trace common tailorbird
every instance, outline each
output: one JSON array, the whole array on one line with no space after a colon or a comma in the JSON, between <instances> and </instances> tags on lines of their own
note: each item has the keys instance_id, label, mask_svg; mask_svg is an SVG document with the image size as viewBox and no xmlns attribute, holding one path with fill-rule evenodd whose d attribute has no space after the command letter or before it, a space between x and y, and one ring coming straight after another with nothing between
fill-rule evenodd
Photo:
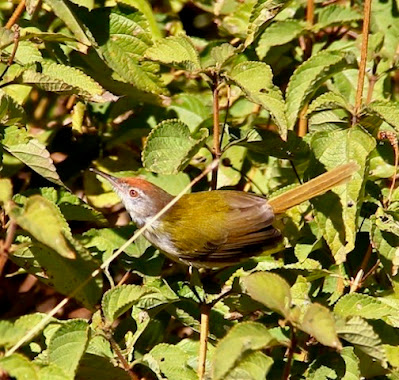
<instances>
[{"instance_id":1,"label":"common tailorbird","mask_svg":"<svg viewBox=\"0 0 399 380\"><path fill-rule=\"evenodd\" d=\"M282 239L281 232L273 226L274 219L289 209L305 201L322 194L334 187L348 181L358 168L357 163L352 162L340 166L278 196L269 200L257 195L241 191L227 190L216 190L185 194L143 233L147 240L173 260L200 268L215 268L233 265L249 258L271 250L277 246ZM131 217L138 227L143 226L174 198L173 196L157 186L141 178L119 178L92 168L92 171L108 180L120 198Z\"/></svg>"}]
</instances>

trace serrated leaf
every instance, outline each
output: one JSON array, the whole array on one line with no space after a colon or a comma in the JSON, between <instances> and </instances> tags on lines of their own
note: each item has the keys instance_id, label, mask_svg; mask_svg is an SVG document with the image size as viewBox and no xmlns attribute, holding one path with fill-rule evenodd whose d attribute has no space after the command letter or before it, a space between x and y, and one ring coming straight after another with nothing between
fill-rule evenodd
<instances>
[{"instance_id":1,"label":"serrated leaf","mask_svg":"<svg viewBox=\"0 0 399 380\"><path fill-rule=\"evenodd\" d=\"M196 50L190 38L184 34L179 34L181 35L168 37L156 41L154 45L145 51L145 58L161 63L184 69L193 72L201 69L198 52Z\"/></svg>"},{"instance_id":2,"label":"serrated leaf","mask_svg":"<svg viewBox=\"0 0 399 380\"><path fill-rule=\"evenodd\" d=\"M384 350L381 344L381 341L379 337L374 331L371 325L361 318L357 316L348 320L348 321L337 324L337 332L339 337L351 343L357 347L368 355L384 363L386 360Z\"/></svg>"},{"instance_id":3,"label":"serrated leaf","mask_svg":"<svg viewBox=\"0 0 399 380\"><path fill-rule=\"evenodd\" d=\"M359 169L348 183L335 187L329 192L311 201L315 206L317 223L323 236L331 250L337 263L343 263L346 259L346 254L354 249L357 230L357 221L360 205L363 201L363 190L366 173L366 167L368 156L376 144L374 139L360 127L354 127L349 129L336 131L315 133L312 138L311 145L316 160L328 170L346 162L354 161L359 165Z\"/></svg>"},{"instance_id":4,"label":"serrated leaf","mask_svg":"<svg viewBox=\"0 0 399 380\"><path fill-rule=\"evenodd\" d=\"M360 316L366 319L380 319L387 316L391 315L396 314L396 310L378 300L377 298L373 297L363 294L354 293L345 295L339 299L334 308L334 313L343 317L356 316Z\"/></svg>"},{"instance_id":5,"label":"serrated leaf","mask_svg":"<svg viewBox=\"0 0 399 380\"><path fill-rule=\"evenodd\" d=\"M219 341L213 356L212 365L212 370L213 374L212 379L216 380L230 378L229 374L235 371L236 368L239 367L243 360L244 360L243 366L245 366L245 357L253 351L271 347L276 344L276 342L265 326L259 323L253 322L243 322L234 326L223 339Z\"/></svg>"},{"instance_id":6,"label":"serrated leaf","mask_svg":"<svg viewBox=\"0 0 399 380\"><path fill-rule=\"evenodd\" d=\"M121 368L113 365L108 358L91 354L86 353L79 362L79 366L75 378L77 380L127 380L132 379L127 372Z\"/></svg>"},{"instance_id":7,"label":"serrated leaf","mask_svg":"<svg viewBox=\"0 0 399 380\"><path fill-rule=\"evenodd\" d=\"M25 330L14 325L11 321L1 320L0 323L0 346L3 347L9 347L15 344L20 339L24 336L26 332Z\"/></svg>"},{"instance_id":8,"label":"serrated leaf","mask_svg":"<svg viewBox=\"0 0 399 380\"><path fill-rule=\"evenodd\" d=\"M20 41L15 55L15 61L22 65L27 65L31 63L43 61L43 58L36 44L29 41ZM11 55L13 50L14 46L10 46L7 48L3 50Z\"/></svg>"},{"instance_id":9,"label":"serrated leaf","mask_svg":"<svg viewBox=\"0 0 399 380\"><path fill-rule=\"evenodd\" d=\"M25 70L22 76L23 83L35 84L46 91L50 91L62 94L74 94L79 96L86 100L103 103L111 100L115 100L117 98L111 96L94 80L82 71L73 67L55 63L49 60L40 62L40 71L31 69Z\"/></svg>"},{"instance_id":10,"label":"serrated leaf","mask_svg":"<svg viewBox=\"0 0 399 380\"><path fill-rule=\"evenodd\" d=\"M261 30L266 27L267 23L271 21L288 3L286 0L257 0L252 10L248 25L247 36L245 41L244 46L247 47L252 44L255 39Z\"/></svg>"},{"instance_id":11,"label":"serrated leaf","mask_svg":"<svg viewBox=\"0 0 399 380\"><path fill-rule=\"evenodd\" d=\"M45 146L41 144L38 140L34 139L30 139L28 143L24 144L8 145L4 143L4 148L11 154L35 171L40 175L52 182L58 185L65 186L61 180L58 174L48 151Z\"/></svg>"},{"instance_id":12,"label":"serrated leaf","mask_svg":"<svg viewBox=\"0 0 399 380\"><path fill-rule=\"evenodd\" d=\"M24 356L20 354L14 354L10 356L0 358L0 369L6 372L10 376L18 380L39 380L38 375L38 369L29 359Z\"/></svg>"},{"instance_id":13,"label":"serrated leaf","mask_svg":"<svg viewBox=\"0 0 399 380\"><path fill-rule=\"evenodd\" d=\"M352 347L344 347L340 352L341 357L342 357L345 362L345 374L342 380L357 380L362 377L361 376L359 365L359 359L354 352L354 348Z\"/></svg>"},{"instance_id":14,"label":"serrated leaf","mask_svg":"<svg viewBox=\"0 0 399 380\"><path fill-rule=\"evenodd\" d=\"M374 101L369 103L367 107L368 111L373 113L377 115L380 119L386 122L396 129L399 134L399 103L392 101Z\"/></svg>"},{"instance_id":15,"label":"serrated leaf","mask_svg":"<svg viewBox=\"0 0 399 380\"><path fill-rule=\"evenodd\" d=\"M352 7L346 7L338 5L333 4L325 7L321 7L317 13L317 23L314 25L314 29L317 30L337 25L341 26L352 22L362 20L363 18L362 14L361 14Z\"/></svg>"},{"instance_id":16,"label":"serrated leaf","mask_svg":"<svg viewBox=\"0 0 399 380\"><path fill-rule=\"evenodd\" d=\"M0 49L3 49L14 42L14 33L13 31L9 29L4 27L0 27Z\"/></svg>"},{"instance_id":17,"label":"serrated leaf","mask_svg":"<svg viewBox=\"0 0 399 380\"><path fill-rule=\"evenodd\" d=\"M289 20L277 21L268 27L261 35L259 39L258 44L256 48L256 52L258 56L261 60L266 56L271 47L275 46L279 46L290 42L295 39L302 34L305 30L305 25L302 21L290 19Z\"/></svg>"},{"instance_id":18,"label":"serrated leaf","mask_svg":"<svg viewBox=\"0 0 399 380\"><path fill-rule=\"evenodd\" d=\"M70 31L74 34L78 41L88 46L91 46L91 43L85 32L81 23L76 17L74 13L69 5L66 1L62 0L45 0L45 3L49 5L52 9L56 16L62 20L68 27Z\"/></svg>"},{"instance_id":19,"label":"serrated leaf","mask_svg":"<svg viewBox=\"0 0 399 380\"><path fill-rule=\"evenodd\" d=\"M26 115L24 109L20 105L15 102L13 98L8 95L2 90L0 90L0 124L7 126L16 125L24 125L26 121Z\"/></svg>"},{"instance_id":20,"label":"serrated leaf","mask_svg":"<svg viewBox=\"0 0 399 380\"><path fill-rule=\"evenodd\" d=\"M255 103L259 104L271 113L279 129L279 132L283 139L286 140L287 132L287 119L285 113L285 104L280 89L272 83L273 75L270 66L263 62L248 61L240 63L234 67L226 76L242 89L248 99Z\"/></svg>"},{"instance_id":21,"label":"serrated leaf","mask_svg":"<svg viewBox=\"0 0 399 380\"><path fill-rule=\"evenodd\" d=\"M311 102L306 113L307 118L314 113L319 111L332 109L339 108L349 110L349 106L345 98L340 94L332 92L326 92L315 99Z\"/></svg>"},{"instance_id":22,"label":"serrated leaf","mask_svg":"<svg viewBox=\"0 0 399 380\"><path fill-rule=\"evenodd\" d=\"M151 132L147 138L142 155L143 166L147 169L156 173L169 174L175 174L184 169L189 163L191 159L205 142L208 135L208 129L202 129L190 136L190 131L187 125L176 119L170 120L166 120L158 124Z\"/></svg>"},{"instance_id":23,"label":"serrated leaf","mask_svg":"<svg viewBox=\"0 0 399 380\"><path fill-rule=\"evenodd\" d=\"M351 55L337 51L330 51L324 50L314 55L297 68L291 77L287 88L286 97L288 128L293 129L298 116L303 107L310 98L317 90L321 84L325 82L329 77L353 65L354 59Z\"/></svg>"},{"instance_id":24,"label":"serrated leaf","mask_svg":"<svg viewBox=\"0 0 399 380\"><path fill-rule=\"evenodd\" d=\"M16 264L35 276L40 280L49 286L53 287L59 292L67 296L74 292L74 298L81 303L87 308L92 309L97 302L101 295L102 282L102 278L92 279L82 288L76 293L76 288L81 287L82 283L87 281L94 270L98 269L99 264L92 258L88 252L74 242L74 247L77 257L73 260L65 258L60 255L46 246L39 243L30 243L28 240L27 244L15 245L14 249L10 258Z\"/></svg>"},{"instance_id":25,"label":"serrated leaf","mask_svg":"<svg viewBox=\"0 0 399 380\"><path fill-rule=\"evenodd\" d=\"M242 279L246 292L255 300L265 305L270 309L278 313L288 319L289 317L291 302L290 286L284 279L276 274L267 272L256 272Z\"/></svg>"},{"instance_id":26,"label":"serrated leaf","mask_svg":"<svg viewBox=\"0 0 399 380\"><path fill-rule=\"evenodd\" d=\"M111 10L108 8L102 8L92 11L86 23L90 28L99 46L96 50L110 68L115 72L114 79L134 85L138 89L145 92L150 92L154 94L167 94L167 91L162 84L158 75L159 68L157 64L143 60L144 53L152 44L152 40L147 20L142 13L127 5L120 4ZM109 25L109 29L105 34L103 25Z\"/></svg>"},{"instance_id":27,"label":"serrated leaf","mask_svg":"<svg viewBox=\"0 0 399 380\"><path fill-rule=\"evenodd\" d=\"M104 295L102 301L102 307L105 318L111 323L113 322L121 315L129 309L144 295L150 292L150 290L142 286L134 285L121 285L107 291Z\"/></svg>"},{"instance_id":28,"label":"serrated leaf","mask_svg":"<svg viewBox=\"0 0 399 380\"><path fill-rule=\"evenodd\" d=\"M336 330L335 320L333 315L330 310L325 307L321 305L316 303L312 303L306 310L305 314L299 327L302 330L313 336L316 340L322 344L340 350L342 347L337 335Z\"/></svg>"},{"instance_id":29,"label":"serrated leaf","mask_svg":"<svg viewBox=\"0 0 399 380\"><path fill-rule=\"evenodd\" d=\"M210 65L217 67L215 68L219 69L232 57L237 53L236 48L231 45L232 44L227 43L223 43L223 44L216 46L214 46L210 52L210 56L213 62L208 62L208 63L207 67L212 66Z\"/></svg>"},{"instance_id":30,"label":"serrated leaf","mask_svg":"<svg viewBox=\"0 0 399 380\"><path fill-rule=\"evenodd\" d=\"M49 362L57 365L69 375L74 376L80 360L87 347L89 326L86 320L73 319L67 321L55 332L50 341L48 347L48 356Z\"/></svg>"},{"instance_id":31,"label":"serrated leaf","mask_svg":"<svg viewBox=\"0 0 399 380\"><path fill-rule=\"evenodd\" d=\"M38 195L34 195L28 199L23 209L15 208L11 209L11 216L21 228L27 231L39 241L53 249L63 257L71 259L75 259L75 253L73 248L68 241L66 237L71 237L71 232L68 225L57 207L52 203L46 199Z\"/></svg>"},{"instance_id":32,"label":"serrated leaf","mask_svg":"<svg viewBox=\"0 0 399 380\"><path fill-rule=\"evenodd\" d=\"M183 379L188 380L197 380L198 378L196 373L188 364L188 355L180 348L176 346L169 344L162 343L154 347L148 354L144 356L144 360L155 360L161 372L165 375L168 380L179 380Z\"/></svg>"}]
</instances>

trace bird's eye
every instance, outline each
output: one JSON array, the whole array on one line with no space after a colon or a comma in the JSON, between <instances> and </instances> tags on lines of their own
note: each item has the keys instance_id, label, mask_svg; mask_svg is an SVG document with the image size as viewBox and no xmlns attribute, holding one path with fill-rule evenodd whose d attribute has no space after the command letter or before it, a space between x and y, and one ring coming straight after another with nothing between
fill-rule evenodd
<instances>
[{"instance_id":1,"label":"bird's eye","mask_svg":"<svg viewBox=\"0 0 399 380\"><path fill-rule=\"evenodd\" d=\"M129 192L130 197L134 198L138 196L139 195L137 191L133 189L130 189Z\"/></svg>"}]
</instances>

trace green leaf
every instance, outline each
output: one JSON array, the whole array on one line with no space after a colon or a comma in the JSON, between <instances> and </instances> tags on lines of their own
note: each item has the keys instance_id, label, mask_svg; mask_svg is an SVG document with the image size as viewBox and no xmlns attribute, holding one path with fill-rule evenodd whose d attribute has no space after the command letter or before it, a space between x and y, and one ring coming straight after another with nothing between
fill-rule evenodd
<instances>
[{"instance_id":1,"label":"green leaf","mask_svg":"<svg viewBox=\"0 0 399 380\"><path fill-rule=\"evenodd\" d=\"M323 83L331 76L353 65L354 59L351 55L336 51L330 51L324 50L314 55L297 68L291 77L287 88L286 97L287 110L288 128L293 129L299 114L304 106Z\"/></svg>"},{"instance_id":2,"label":"green leaf","mask_svg":"<svg viewBox=\"0 0 399 380\"><path fill-rule=\"evenodd\" d=\"M212 67L212 66L219 70L228 62L230 61L230 58L235 57L237 53L237 49L232 46L232 45L228 43L224 43L213 47L210 52L208 60L205 63L206 68Z\"/></svg>"},{"instance_id":3,"label":"green leaf","mask_svg":"<svg viewBox=\"0 0 399 380\"><path fill-rule=\"evenodd\" d=\"M12 209L11 215L18 225L27 231L39 241L53 249L63 257L71 259L75 259L75 253L67 238L72 236L68 225L57 207L52 203L46 199L38 195L34 195L28 199L23 209L17 208Z\"/></svg>"},{"instance_id":4,"label":"green leaf","mask_svg":"<svg viewBox=\"0 0 399 380\"><path fill-rule=\"evenodd\" d=\"M356 316L360 316L366 319L381 319L384 317L391 315L396 314L396 311L376 298L363 294L354 293L345 295L339 299L334 308L334 313L343 317Z\"/></svg>"},{"instance_id":5,"label":"green leaf","mask_svg":"<svg viewBox=\"0 0 399 380\"><path fill-rule=\"evenodd\" d=\"M114 79L134 85L139 90L156 94L167 94L167 90L163 86L157 73L159 69L158 65L152 62L144 61L143 58L145 51L152 45L152 41L148 23L143 14L135 9L125 5L120 4L111 10L104 8L93 11L90 15L87 22L98 44L97 51L109 67L115 72ZM109 25L109 30L104 31L103 25Z\"/></svg>"},{"instance_id":6,"label":"green leaf","mask_svg":"<svg viewBox=\"0 0 399 380\"><path fill-rule=\"evenodd\" d=\"M11 321L1 320L0 323L0 346L3 347L10 347L12 346L17 342L24 336L26 332L25 330L14 325Z\"/></svg>"},{"instance_id":7,"label":"green leaf","mask_svg":"<svg viewBox=\"0 0 399 380\"><path fill-rule=\"evenodd\" d=\"M71 8L67 2L63 0L45 0L45 3L49 5L52 9L56 16L62 20L66 24L70 31L74 34L78 41L87 46L91 46L91 43L85 32L81 23L76 17Z\"/></svg>"},{"instance_id":8,"label":"green leaf","mask_svg":"<svg viewBox=\"0 0 399 380\"><path fill-rule=\"evenodd\" d=\"M151 291L145 287L137 285L122 285L113 288L106 292L103 297L102 302L102 307L105 318L111 323L113 322L121 315L133 306L143 295L147 294Z\"/></svg>"},{"instance_id":9,"label":"green leaf","mask_svg":"<svg viewBox=\"0 0 399 380\"><path fill-rule=\"evenodd\" d=\"M397 274L399 265L399 238L398 234L393 233L387 228L383 228L384 224L383 221L389 221L389 214L387 215L382 208L378 208L375 214L371 219L371 224L370 235L372 244L376 248L380 255L381 260L385 270L393 282L395 293L399 292L399 286Z\"/></svg>"},{"instance_id":10,"label":"green leaf","mask_svg":"<svg viewBox=\"0 0 399 380\"><path fill-rule=\"evenodd\" d=\"M151 36L154 40L162 37L162 33L158 25L158 23L151 5L150 1L146 0L118 0L118 3L122 3L127 4L139 10L145 17L148 23Z\"/></svg>"},{"instance_id":11,"label":"green leaf","mask_svg":"<svg viewBox=\"0 0 399 380\"><path fill-rule=\"evenodd\" d=\"M271 367L273 363L273 359L261 352L255 351L257 352L251 352L243 357L243 359L222 379L227 380L264 380Z\"/></svg>"},{"instance_id":12,"label":"green leaf","mask_svg":"<svg viewBox=\"0 0 399 380\"><path fill-rule=\"evenodd\" d=\"M173 97L172 104L167 108L174 110L177 114L179 119L189 127L191 132L194 132L201 123L209 117L211 111L209 106L208 108L204 102L204 96L188 93L181 93Z\"/></svg>"},{"instance_id":13,"label":"green leaf","mask_svg":"<svg viewBox=\"0 0 399 380\"><path fill-rule=\"evenodd\" d=\"M317 13L317 22L314 26L315 30L323 29L329 27L337 25L342 26L346 24L350 23L354 21L359 21L363 19L363 15L353 8L333 4L325 7L321 7Z\"/></svg>"},{"instance_id":14,"label":"green leaf","mask_svg":"<svg viewBox=\"0 0 399 380\"><path fill-rule=\"evenodd\" d=\"M261 35L259 39L258 44L256 48L256 52L258 56L262 61L269 51L271 47L283 45L295 39L301 35L304 31L305 24L302 21L290 19L289 20L277 21L268 27Z\"/></svg>"},{"instance_id":15,"label":"green leaf","mask_svg":"<svg viewBox=\"0 0 399 380\"><path fill-rule=\"evenodd\" d=\"M179 380L183 379L188 380L198 380L198 377L196 373L188 364L188 355L179 347L169 344L162 343L156 346L146 355L144 356L144 360L148 360L155 361L160 371L165 375L168 380Z\"/></svg>"},{"instance_id":16,"label":"green leaf","mask_svg":"<svg viewBox=\"0 0 399 380\"><path fill-rule=\"evenodd\" d=\"M314 113L321 111L339 108L349 110L350 108L345 98L340 94L333 92L326 92L318 97L310 103L306 115L308 117Z\"/></svg>"},{"instance_id":17,"label":"green leaf","mask_svg":"<svg viewBox=\"0 0 399 380\"><path fill-rule=\"evenodd\" d=\"M79 101L75 105L73 109L72 116L72 129L78 133L83 133L82 129L85 111L86 111L86 107L84 103Z\"/></svg>"},{"instance_id":18,"label":"green leaf","mask_svg":"<svg viewBox=\"0 0 399 380\"><path fill-rule=\"evenodd\" d=\"M272 83L273 75L270 66L262 62L249 61L240 63L234 67L226 76L242 89L248 99L255 103L259 104L272 114L274 120L279 128L279 132L283 139L286 140L287 132L287 119L285 113L285 104L280 89Z\"/></svg>"},{"instance_id":19,"label":"green leaf","mask_svg":"<svg viewBox=\"0 0 399 380\"><path fill-rule=\"evenodd\" d=\"M154 45L145 52L145 57L148 59L178 68L182 68L191 72L197 71L201 69L201 67L198 53L195 48L190 38L184 34L179 34L181 35L168 37L156 41Z\"/></svg>"},{"instance_id":20,"label":"green leaf","mask_svg":"<svg viewBox=\"0 0 399 380\"><path fill-rule=\"evenodd\" d=\"M92 10L94 7L94 0L71 0L71 2L80 6L82 6L88 9L88 10Z\"/></svg>"},{"instance_id":21,"label":"green leaf","mask_svg":"<svg viewBox=\"0 0 399 380\"><path fill-rule=\"evenodd\" d=\"M65 186L61 180L58 174L48 151L45 146L36 139L32 138L25 144L8 145L7 141L3 141L4 149L42 176L52 182L58 185Z\"/></svg>"},{"instance_id":22,"label":"green leaf","mask_svg":"<svg viewBox=\"0 0 399 380\"><path fill-rule=\"evenodd\" d=\"M321 305L316 303L312 303L306 310L305 314L299 327L302 330L313 336L317 341L326 346L332 347L340 350L342 347L337 335L336 330L335 320L333 315L330 310L325 307Z\"/></svg>"},{"instance_id":23,"label":"green leaf","mask_svg":"<svg viewBox=\"0 0 399 380\"><path fill-rule=\"evenodd\" d=\"M377 115L380 119L386 122L396 129L399 134L399 103L392 101L373 101L367 105L367 110L372 113Z\"/></svg>"},{"instance_id":24,"label":"green leaf","mask_svg":"<svg viewBox=\"0 0 399 380\"><path fill-rule=\"evenodd\" d=\"M245 41L244 46L247 47L252 44L252 43L258 35L260 31L264 29L269 22L289 3L285 0L257 0L252 10L248 25L247 36Z\"/></svg>"},{"instance_id":25,"label":"green leaf","mask_svg":"<svg viewBox=\"0 0 399 380\"><path fill-rule=\"evenodd\" d=\"M374 331L371 325L361 318L356 316L343 323L337 324L337 332L339 337L351 343L370 356L384 363L386 362L385 354L379 336Z\"/></svg>"},{"instance_id":26,"label":"green leaf","mask_svg":"<svg viewBox=\"0 0 399 380\"><path fill-rule=\"evenodd\" d=\"M189 163L191 159L205 142L208 135L208 129L202 129L190 136L190 131L187 125L176 119L165 120L157 125L151 132L148 137L145 144L142 155L143 166L147 169L156 173L169 174L175 174L184 169Z\"/></svg>"},{"instance_id":27,"label":"green leaf","mask_svg":"<svg viewBox=\"0 0 399 380\"><path fill-rule=\"evenodd\" d=\"M24 125L26 121L26 117L24 109L20 105L16 103L14 99L8 95L2 90L0 90L0 124L7 126L16 125Z\"/></svg>"},{"instance_id":28,"label":"green leaf","mask_svg":"<svg viewBox=\"0 0 399 380\"><path fill-rule=\"evenodd\" d=\"M340 352L341 357L342 357L345 362L345 374L342 380L356 380L361 378L361 375L359 365L359 359L354 352L354 348L352 347L344 347Z\"/></svg>"},{"instance_id":29,"label":"green leaf","mask_svg":"<svg viewBox=\"0 0 399 380\"><path fill-rule=\"evenodd\" d=\"M8 178L0 178L0 206L4 207L11 199L13 192L11 180Z\"/></svg>"},{"instance_id":30,"label":"green leaf","mask_svg":"<svg viewBox=\"0 0 399 380\"><path fill-rule=\"evenodd\" d=\"M88 252L74 242L74 246L76 257L74 260L65 258L49 248L39 243L30 243L26 237L21 245L16 245L10 259L16 264L35 276L44 283L55 288L59 292L67 296L74 292L74 298L79 302L83 304L86 308L93 309L101 295L102 282L101 278L93 279L86 283L94 270L98 269L98 264L91 256ZM79 286L79 292L75 291ZM86 285L82 288L82 283Z\"/></svg>"},{"instance_id":31,"label":"green leaf","mask_svg":"<svg viewBox=\"0 0 399 380\"><path fill-rule=\"evenodd\" d=\"M212 367L213 374L212 379L217 380L222 379L233 378L232 373L241 373L240 369L251 366L251 359L247 359L249 354L253 351L271 347L277 343L264 325L254 322L243 322L234 326L223 339L219 341L213 356ZM271 363L266 359L262 358L262 364L259 363L264 370L267 371ZM259 359L258 356L252 359Z\"/></svg>"},{"instance_id":32,"label":"green leaf","mask_svg":"<svg viewBox=\"0 0 399 380\"><path fill-rule=\"evenodd\" d=\"M267 272L257 272L243 278L242 281L246 291L253 299L265 305L270 309L278 313L286 318L289 318L291 302L290 286L284 279L276 274Z\"/></svg>"},{"instance_id":33,"label":"green leaf","mask_svg":"<svg viewBox=\"0 0 399 380\"><path fill-rule=\"evenodd\" d=\"M69 375L73 377L75 374L80 360L87 347L89 326L86 320L73 319L67 321L55 332L50 341L48 347L48 356L49 362L57 365Z\"/></svg>"},{"instance_id":34,"label":"green leaf","mask_svg":"<svg viewBox=\"0 0 399 380\"><path fill-rule=\"evenodd\" d=\"M343 263L346 259L346 254L353 250L356 238L358 213L363 200L363 190L365 181L367 160L370 153L375 147L375 140L360 127L354 127L350 129L316 133L312 136L311 145L316 160L328 170L341 164L352 161L356 162L360 168L352 177L350 182L336 187L329 192L312 200L316 210L316 220L322 234L332 252L337 263Z\"/></svg>"},{"instance_id":35,"label":"green leaf","mask_svg":"<svg viewBox=\"0 0 399 380\"><path fill-rule=\"evenodd\" d=\"M70 380L73 378L72 377L66 374L64 370L57 365L52 363L52 364L41 367L38 373L38 376L40 380Z\"/></svg>"},{"instance_id":36,"label":"green leaf","mask_svg":"<svg viewBox=\"0 0 399 380\"><path fill-rule=\"evenodd\" d=\"M31 361L24 356L20 354L14 354L7 357L0 358L0 369L5 371L9 376L18 380L39 380L37 368Z\"/></svg>"},{"instance_id":37,"label":"green leaf","mask_svg":"<svg viewBox=\"0 0 399 380\"><path fill-rule=\"evenodd\" d=\"M101 103L116 99L112 94L106 93L104 89L94 80L82 71L73 67L55 63L49 60L40 62L40 71L31 69L25 70L22 76L23 80L23 83L35 84L46 91L50 91L62 94L74 94L79 96L86 100Z\"/></svg>"},{"instance_id":38,"label":"green leaf","mask_svg":"<svg viewBox=\"0 0 399 380\"><path fill-rule=\"evenodd\" d=\"M76 376L75 377L76 380L126 380L132 379L127 372L121 368L113 365L108 358L91 354L85 354L80 361Z\"/></svg>"}]
</instances>

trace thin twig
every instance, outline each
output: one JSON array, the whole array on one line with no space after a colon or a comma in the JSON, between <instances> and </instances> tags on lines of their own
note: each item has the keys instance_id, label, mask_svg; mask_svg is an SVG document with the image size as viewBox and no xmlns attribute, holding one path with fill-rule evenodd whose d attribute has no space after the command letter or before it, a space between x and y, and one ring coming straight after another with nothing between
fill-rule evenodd
<instances>
[{"instance_id":1,"label":"thin twig","mask_svg":"<svg viewBox=\"0 0 399 380\"><path fill-rule=\"evenodd\" d=\"M112 336L107 336L108 339L111 345L113 350L116 354L124 369L126 371L129 376L131 380L139 380L139 376L135 373L132 370L129 364L123 355L119 346L113 338Z\"/></svg>"},{"instance_id":2,"label":"thin twig","mask_svg":"<svg viewBox=\"0 0 399 380\"><path fill-rule=\"evenodd\" d=\"M20 30L18 25L15 25L13 28L14 34L13 38L14 46L13 44L13 49L9 58L6 66L0 76L0 81L2 80L9 69L13 62L18 48L20 35Z\"/></svg>"},{"instance_id":3,"label":"thin twig","mask_svg":"<svg viewBox=\"0 0 399 380\"><path fill-rule=\"evenodd\" d=\"M293 326L291 326L291 336L290 345L288 349L287 361L285 365L282 380L286 380L289 379L292 363L294 353L296 348L297 342L296 337L295 330Z\"/></svg>"},{"instance_id":4,"label":"thin twig","mask_svg":"<svg viewBox=\"0 0 399 380\"><path fill-rule=\"evenodd\" d=\"M308 120L305 115L306 115L308 107L308 106L306 103L305 105L301 111L299 116L298 131L298 136L300 137L304 137L306 134L308 130Z\"/></svg>"},{"instance_id":5,"label":"thin twig","mask_svg":"<svg viewBox=\"0 0 399 380\"><path fill-rule=\"evenodd\" d=\"M218 76L216 73L213 80L213 90L212 88L213 94L213 152L214 158L218 160L222 155L220 147L221 143L220 138L219 103L219 81ZM212 172L211 189L213 190L217 188L218 167L216 166Z\"/></svg>"},{"instance_id":6,"label":"thin twig","mask_svg":"<svg viewBox=\"0 0 399 380\"><path fill-rule=\"evenodd\" d=\"M195 178L174 198L141 228L136 231L132 237L127 241L97 269L95 270L70 293L68 297L66 297L58 304L38 323L34 326L17 342L3 355L7 357L11 355L40 331L49 323L52 317L60 310L80 291L94 278L106 268L131 244L140 236L156 221L175 204L176 204L180 198L219 164L219 160L213 160L211 164L200 174Z\"/></svg>"},{"instance_id":7,"label":"thin twig","mask_svg":"<svg viewBox=\"0 0 399 380\"><path fill-rule=\"evenodd\" d=\"M211 305L205 303L202 304L200 309L201 313L200 336L200 346L198 364L198 374L199 380L203 380L205 375L206 367L206 363L207 347L209 331L209 317L211 309Z\"/></svg>"},{"instance_id":8,"label":"thin twig","mask_svg":"<svg viewBox=\"0 0 399 380\"><path fill-rule=\"evenodd\" d=\"M371 10L371 0L365 0L364 8L362 36L363 36L362 44L361 49L361 58L359 68L358 80L354 113L352 120L352 125L356 124L357 122L362 103L362 99L364 83L366 67L367 59L367 55L369 34L369 30Z\"/></svg>"},{"instance_id":9,"label":"thin twig","mask_svg":"<svg viewBox=\"0 0 399 380\"><path fill-rule=\"evenodd\" d=\"M5 26L6 29L11 29L11 28L17 21L23 12L25 8L25 0L21 0L17 7L8 21Z\"/></svg>"}]
</instances>

